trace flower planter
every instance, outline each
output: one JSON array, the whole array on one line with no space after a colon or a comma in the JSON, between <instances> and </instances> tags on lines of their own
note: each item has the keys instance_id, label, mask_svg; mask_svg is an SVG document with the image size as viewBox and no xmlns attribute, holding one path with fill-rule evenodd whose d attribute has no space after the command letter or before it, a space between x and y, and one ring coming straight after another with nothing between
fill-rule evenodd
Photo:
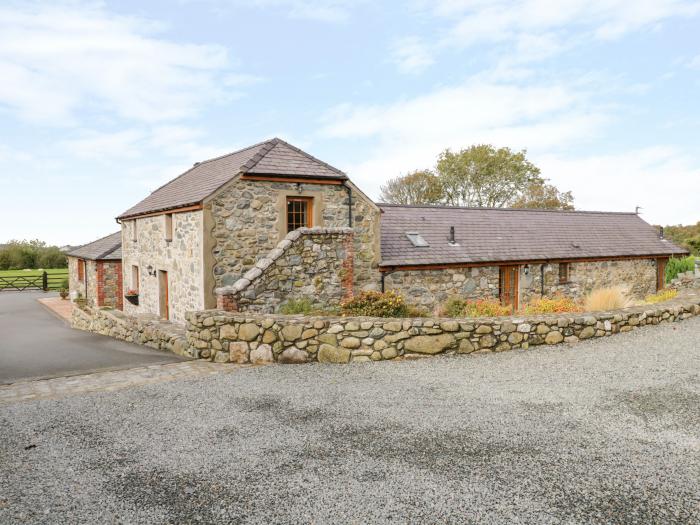
<instances>
[{"instance_id":1,"label":"flower planter","mask_svg":"<svg viewBox=\"0 0 700 525\"><path fill-rule=\"evenodd\" d=\"M126 295L124 296L127 301L133 305L138 305L139 303L139 295Z\"/></svg>"}]
</instances>

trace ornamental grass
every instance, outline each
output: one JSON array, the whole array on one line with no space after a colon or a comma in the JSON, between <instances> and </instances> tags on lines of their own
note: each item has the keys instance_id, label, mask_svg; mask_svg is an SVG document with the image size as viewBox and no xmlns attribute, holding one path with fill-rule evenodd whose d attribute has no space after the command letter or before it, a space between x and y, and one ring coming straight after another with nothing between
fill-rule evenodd
<instances>
[{"instance_id":1,"label":"ornamental grass","mask_svg":"<svg viewBox=\"0 0 700 525\"><path fill-rule=\"evenodd\" d=\"M632 305L632 302L627 295L625 290L621 287L610 287L606 288L595 289L588 294L584 301L584 307L585 311L604 311L625 308Z\"/></svg>"}]
</instances>

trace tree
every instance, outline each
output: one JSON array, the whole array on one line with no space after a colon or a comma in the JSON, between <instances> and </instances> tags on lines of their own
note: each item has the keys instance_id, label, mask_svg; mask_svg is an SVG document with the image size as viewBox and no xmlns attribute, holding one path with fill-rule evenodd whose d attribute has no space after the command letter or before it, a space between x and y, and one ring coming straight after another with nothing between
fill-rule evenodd
<instances>
[{"instance_id":1,"label":"tree","mask_svg":"<svg viewBox=\"0 0 700 525\"><path fill-rule=\"evenodd\" d=\"M572 192L560 192L555 186L548 184L546 180L542 180L530 183L518 198L512 203L512 207L519 208L553 209L568 210L574 210Z\"/></svg>"},{"instance_id":2,"label":"tree","mask_svg":"<svg viewBox=\"0 0 700 525\"><path fill-rule=\"evenodd\" d=\"M386 185L382 186L380 198L382 202L407 205L418 204L434 204L439 203L442 199L442 192L440 182L436 176L429 170L417 170L406 175L389 180Z\"/></svg>"},{"instance_id":3,"label":"tree","mask_svg":"<svg viewBox=\"0 0 700 525\"><path fill-rule=\"evenodd\" d=\"M442 184L444 202L451 206L503 207L511 205L529 185L541 181L540 170L526 159L524 151L514 153L508 148L495 149L492 145L475 145L455 153L447 149L438 157L437 172Z\"/></svg>"},{"instance_id":4,"label":"tree","mask_svg":"<svg viewBox=\"0 0 700 525\"><path fill-rule=\"evenodd\" d=\"M490 145L475 145L455 153L448 149L440 154L434 171L428 170L417 171L391 180L382 188L381 199L385 202L400 204L444 204L454 206L541 208L546 209L574 209L572 192L561 192L540 175L540 170L526 158L526 151L514 152L508 148L497 149Z\"/></svg>"}]
</instances>

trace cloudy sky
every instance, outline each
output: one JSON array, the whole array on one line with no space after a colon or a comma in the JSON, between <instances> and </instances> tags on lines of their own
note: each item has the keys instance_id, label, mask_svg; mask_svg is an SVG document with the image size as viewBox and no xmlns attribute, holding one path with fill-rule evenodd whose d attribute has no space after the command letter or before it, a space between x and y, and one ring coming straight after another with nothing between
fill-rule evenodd
<instances>
[{"instance_id":1,"label":"cloudy sky","mask_svg":"<svg viewBox=\"0 0 700 525\"><path fill-rule=\"evenodd\" d=\"M0 1L0 242L12 238L40 238L53 243L83 243L116 230L114 217L196 162L278 135L343 170L375 199L383 181L414 169L431 167L440 150L484 143L528 150L528 157L562 190L573 190L578 209L631 211L641 205L644 219L657 224L696 223L700 216L700 4L691 0L414 0L390 2L354 0L211 0L87 2L16 2Z\"/></svg>"}]
</instances>

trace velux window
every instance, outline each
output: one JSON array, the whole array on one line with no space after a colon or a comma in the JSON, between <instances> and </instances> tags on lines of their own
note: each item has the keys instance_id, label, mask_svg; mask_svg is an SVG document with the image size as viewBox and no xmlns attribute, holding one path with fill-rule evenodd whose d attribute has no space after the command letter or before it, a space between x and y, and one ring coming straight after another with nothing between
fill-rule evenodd
<instances>
[{"instance_id":1,"label":"velux window","mask_svg":"<svg viewBox=\"0 0 700 525\"><path fill-rule=\"evenodd\" d=\"M311 217L312 211L312 198L306 197L287 197L287 233L302 227L311 227L312 225Z\"/></svg>"},{"instance_id":2,"label":"velux window","mask_svg":"<svg viewBox=\"0 0 700 525\"><path fill-rule=\"evenodd\" d=\"M429 243L417 232L407 232L406 235L410 242L416 247L428 247Z\"/></svg>"}]
</instances>

